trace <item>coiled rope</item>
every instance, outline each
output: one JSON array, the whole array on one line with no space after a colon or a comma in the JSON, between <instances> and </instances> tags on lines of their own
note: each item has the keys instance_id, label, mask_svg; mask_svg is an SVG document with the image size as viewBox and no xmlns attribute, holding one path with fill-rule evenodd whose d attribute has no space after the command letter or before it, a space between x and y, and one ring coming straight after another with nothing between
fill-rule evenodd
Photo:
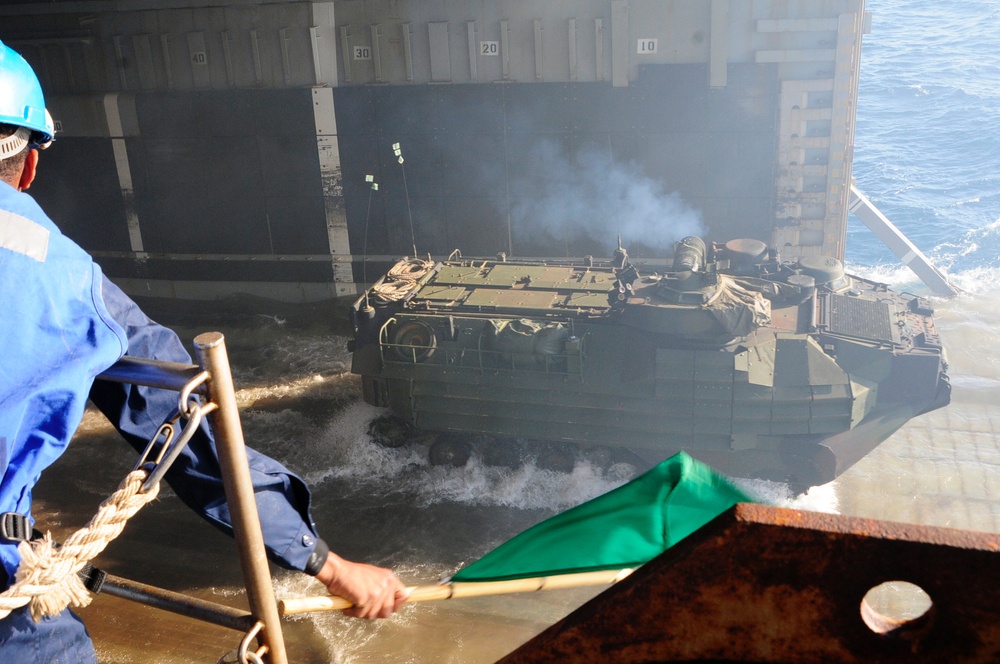
<instances>
[{"instance_id":1,"label":"coiled rope","mask_svg":"<svg viewBox=\"0 0 1000 664\"><path fill-rule=\"evenodd\" d=\"M417 258L404 258L398 262L390 269L382 283L375 285L371 290L371 296L380 302L393 302L403 299L411 291L415 284L434 264L433 262Z\"/></svg>"},{"instance_id":2,"label":"coiled rope","mask_svg":"<svg viewBox=\"0 0 1000 664\"><path fill-rule=\"evenodd\" d=\"M155 484L144 494L141 489L149 474L147 470L136 470L127 475L114 493L102 503L95 515L87 525L73 534L61 546L54 542L49 534L38 540L20 543L18 547L22 560L15 577L15 583L0 595L0 619L5 618L12 611L30 603L31 617L37 622L44 616L54 616L70 606L85 607L91 602L92 596L76 573L103 551L122 531L127 521L145 505L155 499L160 485Z\"/></svg>"}]
</instances>

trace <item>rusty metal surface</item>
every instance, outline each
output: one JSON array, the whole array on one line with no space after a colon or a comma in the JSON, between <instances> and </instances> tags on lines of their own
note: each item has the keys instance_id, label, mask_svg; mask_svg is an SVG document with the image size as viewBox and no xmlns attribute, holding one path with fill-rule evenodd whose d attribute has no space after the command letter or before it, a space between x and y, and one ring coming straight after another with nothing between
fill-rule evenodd
<instances>
[{"instance_id":1,"label":"rusty metal surface","mask_svg":"<svg viewBox=\"0 0 1000 664\"><path fill-rule=\"evenodd\" d=\"M748 504L740 504L499 661L508 664L543 661L604 662L730 661L735 662L1000 662L1000 596L997 571L1000 567L1000 535L896 523ZM906 623L882 621L883 634L868 626L862 616L863 599L870 589L890 580L916 584L928 594L933 606L923 615Z\"/></svg>"}]
</instances>

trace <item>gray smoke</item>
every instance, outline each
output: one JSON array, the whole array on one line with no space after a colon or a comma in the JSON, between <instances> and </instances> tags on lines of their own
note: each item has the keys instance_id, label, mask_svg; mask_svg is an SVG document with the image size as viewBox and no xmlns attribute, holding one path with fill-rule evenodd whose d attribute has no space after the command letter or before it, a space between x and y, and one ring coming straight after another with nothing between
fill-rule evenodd
<instances>
[{"instance_id":1,"label":"gray smoke","mask_svg":"<svg viewBox=\"0 0 1000 664\"><path fill-rule=\"evenodd\" d=\"M699 235L703 230L701 212L684 202L678 193L667 191L663 184L645 175L637 163L615 163L607 149L585 148L570 156L554 141L545 139L534 146L528 170L519 175L513 183L512 190L523 194L513 196L511 203L512 222L515 227L532 229L532 233L544 233L556 240L569 242L583 237L604 247L614 242L619 232L626 247L638 244L661 256L667 255L676 241L688 235Z\"/></svg>"}]
</instances>

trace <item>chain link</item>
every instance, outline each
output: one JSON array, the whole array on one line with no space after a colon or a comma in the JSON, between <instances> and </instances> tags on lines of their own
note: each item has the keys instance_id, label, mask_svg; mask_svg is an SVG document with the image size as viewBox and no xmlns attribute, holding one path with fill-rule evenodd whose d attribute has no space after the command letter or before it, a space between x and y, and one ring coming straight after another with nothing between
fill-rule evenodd
<instances>
[{"instance_id":1,"label":"chain link","mask_svg":"<svg viewBox=\"0 0 1000 664\"><path fill-rule=\"evenodd\" d=\"M265 625L262 621L257 621L251 629L246 633L241 641L237 654L238 660L240 664L263 664L262 658L268 651L267 646L262 645L255 651L250 650L250 643L263 629Z\"/></svg>"}]
</instances>

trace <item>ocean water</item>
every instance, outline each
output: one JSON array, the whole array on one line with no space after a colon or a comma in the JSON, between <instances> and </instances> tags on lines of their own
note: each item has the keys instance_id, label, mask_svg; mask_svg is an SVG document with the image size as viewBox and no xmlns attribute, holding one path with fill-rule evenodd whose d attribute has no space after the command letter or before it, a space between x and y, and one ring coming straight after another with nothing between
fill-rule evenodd
<instances>
[{"instance_id":1,"label":"ocean water","mask_svg":"<svg viewBox=\"0 0 1000 664\"><path fill-rule=\"evenodd\" d=\"M1000 4L994 0L976 0L948 5L928 1L870 0L866 6L873 14L872 33L864 36L853 171L856 185L940 268L947 270L957 284L976 292L993 280L987 276L1000 265L1000 92L997 82L1000 78ZM898 261L855 219L848 230L847 259L864 268L882 267L903 283L909 276L890 272Z\"/></svg>"},{"instance_id":2,"label":"ocean water","mask_svg":"<svg viewBox=\"0 0 1000 664\"><path fill-rule=\"evenodd\" d=\"M931 296L949 359L954 401L946 408L916 418L836 481L797 497L779 483L751 483L746 486L771 501L806 509L939 526L1000 532L1000 456L996 436L1000 419L1000 157L1000 1L869 0L874 30L864 38L854 165L855 183L963 292L953 300ZM432 583L541 519L611 489L632 477L627 465L603 471L581 462L571 474L552 473L529 463L513 471L485 467L475 458L463 469L431 467L420 448L384 449L370 443L365 426L379 411L360 402L359 385L350 375L345 330L320 314L313 322L290 321L278 316L210 316L165 318L186 340L209 328L223 330L229 346L247 440L304 475L314 488L314 513L323 536L345 557L393 567L408 584ZM492 662L596 593L595 589L414 604L392 620L368 623L329 613L292 619L285 632L293 662ZM144 510L101 558L101 565L114 573L236 605L241 603L232 543L166 497ZM237 635L100 595L83 613L104 662L208 662L237 646ZM98 416L88 415L81 435L62 462L46 476L49 491L39 490L38 511L58 536L86 520L134 461ZM927 290L859 221L850 220L846 258L851 271L883 280L898 289L927 294ZM876 600L880 609L902 617L919 613L923 599L893 585ZM274 579L279 597L321 594L323 589L303 576L279 571Z\"/></svg>"}]
</instances>

